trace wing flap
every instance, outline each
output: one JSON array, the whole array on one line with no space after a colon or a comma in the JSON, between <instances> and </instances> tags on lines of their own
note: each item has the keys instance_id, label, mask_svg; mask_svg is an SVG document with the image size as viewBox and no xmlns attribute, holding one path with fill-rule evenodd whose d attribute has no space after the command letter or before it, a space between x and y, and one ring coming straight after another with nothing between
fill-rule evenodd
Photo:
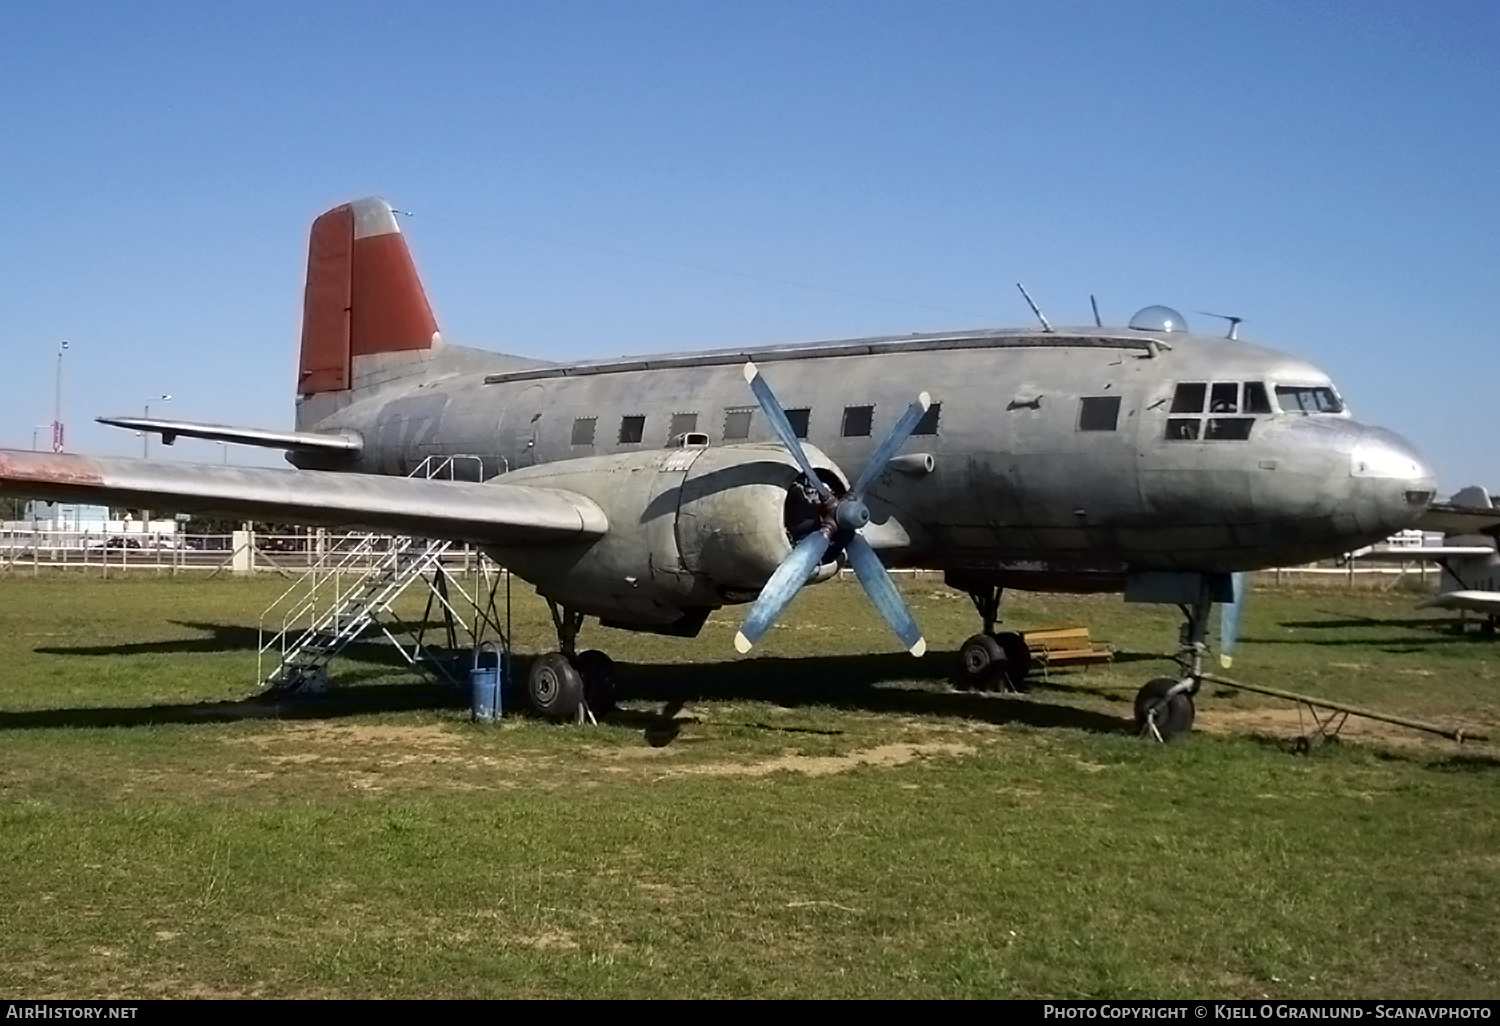
<instances>
[{"instance_id":1,"label":"wing flap","mask_svg":"<svg viewBox=\"0 0 1500 1026\"><path fill-rule=\"evenodd\" d=\"M304 524L362 527L378 531L484 543L584 541L606 534L609 524L602 510L589 498L566 490L493 482L477 483L317 471L284 470L0 450L0 494L168 511L213 513Z\"/></svg>"}]
</instances>

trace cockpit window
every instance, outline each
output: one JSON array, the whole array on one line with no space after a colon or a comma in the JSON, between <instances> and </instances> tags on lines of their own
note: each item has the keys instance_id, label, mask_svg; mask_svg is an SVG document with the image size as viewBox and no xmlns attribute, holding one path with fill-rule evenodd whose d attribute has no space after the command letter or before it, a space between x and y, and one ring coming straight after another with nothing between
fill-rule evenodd
<instances>
[{"instance_id":1,"label":"cockpit window","mask_svg":"<svg viewBox=\"0 0 1500 1026\"><path fill-rule=\"evenodd\" d=\"M1243 441L1249 439L1256 420L1254 414L1273 413L1264 382L1209 382L1205 383L1179 383L1175 389L1166 425L1165 439L1171 441Z\"/></svg>"},{"instance_id":2,"label":"cockpit window","mask_svg":"<svg viewBox=\"0 0 1500 1026\"><path fill-rule=\"evenodd\" d=\"M1342 404L1332 389L1327 387L1290 386L1278 385L1275 390L1279 406L1285 412L1309 414L1313 413L1334 414L1343 412Z\"/></svg>"},{"instance_id":3,"label":"cockpit window","mask_svg":"<svg viewBox=\"0 0 1500 1026\"><path fill-rule=\"evenodd\" d=\"M1238 409L1238 402L1239 384L1231 382L1213 384L1211 393L1210 410L1215 413L1235 413Z\"/></svg>"},{"instance_id":4,"label":"cockpit window","mask_svg":"<svg viewBox=\"0 0 1500 1026\"><path fill-rule=\"evenodd\" d=\"M1201 413L1203 410L1207 387L1206 383L1182 383L1177 386L1170 411L1172 413Z\"/></svg>"},{"instance_id":5,"label":"cockpit window","mask_svg":"<svg viewBox=\"0 0 1500 1026\"><path fill-rule=\"evenodd\" d=\"M1269 401L1264 383L1260 382L1249 382L1244 384L1244 396L1243 411L1251 414L1272 413L1272 408Z\"/></svg>"}]
</instances>

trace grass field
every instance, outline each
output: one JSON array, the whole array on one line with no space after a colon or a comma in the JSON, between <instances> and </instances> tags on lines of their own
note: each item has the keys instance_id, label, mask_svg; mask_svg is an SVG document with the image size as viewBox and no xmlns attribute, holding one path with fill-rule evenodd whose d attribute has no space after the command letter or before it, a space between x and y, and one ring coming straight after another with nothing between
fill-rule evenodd
<instances>
[{"instance_id":1,"label":"grass field","mask_svg":"<svg viewBox=\"0 0 1500 1026\"><path fill-rule=\"evenodd\" d=\"M733 655L734 616L719 615L691 642L586 628L584 639L623 664L624 707L596 729L514 718L489 727L468 723L464 697L415 682L373 647L335 668L347 685L330 699L278 707L252 702L257 615L283 582L41 579L0 577L0 989L7 997L314 996L951 996L1500 997L1500 759L1495 751L1376 725L1304 757L1289 754L1299 715L1284 702L1209 688L1199 699L1199 732L1167 747L1140 742L1128 722L1135 688L1169 668L1158 656L1176 642L1176 615L1107 598L1017 596L1007 625L1026 627L1083 621L1121 653L1114 665L1056 674L1023 699L952 692L946 678L975 620L966 600L926 580L903 584L933 650L920 662L900 653L855 587L837 582L808 590L749 660ZM1437 721L1500 727L1500 642L1448 632L1405 593L1259 591L1250 602L1236 677ZM553 647L544 607L529 594L515 608L520 652ZM670 723L658 713L666 702L686 703Z\"/></svg>"}]
</instances>

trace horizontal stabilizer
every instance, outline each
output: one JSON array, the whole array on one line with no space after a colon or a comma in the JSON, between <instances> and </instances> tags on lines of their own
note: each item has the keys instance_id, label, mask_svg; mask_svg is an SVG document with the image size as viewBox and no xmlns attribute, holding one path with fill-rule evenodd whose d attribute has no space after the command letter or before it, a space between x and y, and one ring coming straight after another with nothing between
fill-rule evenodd
<instances>
[{"instance_id":1,"label":"horizontal stabilizer","mask_svg":"<svg viewBox=\"0 0 1500 1026\"><path fill-rule=\"evenodd\" d=\"M297 524L362 527L370 530L486 544L585 541L605 534L609 526L603 511L588 497L563 490L501 483L478 483L333 472L287 470L0 450L0 494L173 512L203 512Z\"/></svg>"},{"instance_id":2,"label":"horizontal stabilizer","mask_svg":"<svg viewBox=\"0 0 1500 1026\"><path fill-rule=\"evenodd\" d=\"M159 434L165 444L172 445L178 437L185 437L291 451L358 454L363 447L363 441L355 432L349 431L333 434L306 432L281 432L262 429L151 418L129 417L99 417L97 422L134 431Z\"/></svg>"},{"instance_id":3,"label":"horizontal stabilizer","mask_svg":"<svg viewBox=\"0 0 1500 1026\"><path fill-rule=\"evenodd\" d=\"M1455 610L1465 610L1488 613L1500 613L1500 592L1471 590L1461 590L1441 593L1421 603L1422 608L1432 607Z\"/></svg>"}]
</instances>

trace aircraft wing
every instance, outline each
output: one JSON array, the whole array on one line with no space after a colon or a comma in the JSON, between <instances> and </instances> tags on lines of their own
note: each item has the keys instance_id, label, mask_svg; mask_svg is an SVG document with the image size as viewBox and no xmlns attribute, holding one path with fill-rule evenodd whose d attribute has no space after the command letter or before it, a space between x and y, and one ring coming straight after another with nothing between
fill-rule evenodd
<instances>
[{"instance_id":1,"label":"aircraft wing","mask_svg":"<svg viewBox=\"0 0 1500 1026\"><path fill-rule=\"evenodd\" d=\"M1415 526L1423 531L1439 531L1451 535L1469 535L1495 532L1500 526L1500 509L1457 505L1450 503L1432 503Z\"/></svg>"},{"instance_id":2,"label":"aircraft wing","mask_svg":"<svg viewBox=\"0 0 1500 1026\"><path fill-rule=\"evenodd\" d=\"M478 483L318 471L287 470L0 450L0 494L164 511L207 512L296 523L362 527L377 531L483 543L583 541L604 535L609 527L604 512L589 498L566 490L500 483Z\"/></svg>"},{"instance_id":3,"label":"aircraft wing","mask_svg":"<svg viewBox=\"0 0 1500 1026\"><path fill-rule=\"evenodd\" d=\"M1421 603L1420 607L1433 607L1458 610L1466 610L1490 613L1500 613L1500 592L1469 590L1461 590L1439 594Z\"/></svg>"},{"instance_id":4,"label":"aircraft wing","mask_svg":"<svg viewBox=\"0 0 1500 1026\"><path fill-rule=\"evenodd\" d=\"M1381 562L1402 562L1424 561L1441 562L1448 559L1459 558L1485 557L1494 555L1496 550L1493 546L1377 546L1351 553L1350 558L1362 561Z\"/></svg>"},{"instance_id":5,"label":"aircraft wing","mask_svg":"<svg viewBox=\"0 0 1500 1026\"><path fill-rule=\"evenodd\" d=\"M160 434L164 444L172 445L179 436L292 451L340 453L352 456L362 450L363 440L355 432L327 433L301 432L284 432L196 422L137 417L98 417L97 422L136 431Z\"/></svg>"}]
</instances>

